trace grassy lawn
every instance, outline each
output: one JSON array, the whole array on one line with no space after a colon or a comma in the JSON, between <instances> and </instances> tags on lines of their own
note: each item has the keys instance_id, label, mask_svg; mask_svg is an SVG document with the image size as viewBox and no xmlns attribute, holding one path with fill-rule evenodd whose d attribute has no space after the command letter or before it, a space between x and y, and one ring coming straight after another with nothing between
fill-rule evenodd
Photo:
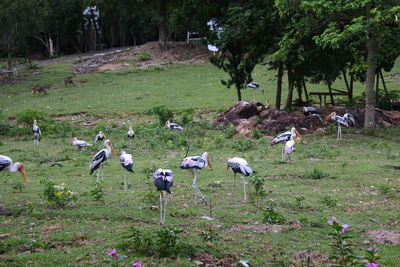
<instances>
[{"instance_id":1,"label":"grassy lawn","mask_svg":"<svg viewBox=\"0 0 400 267\"><path fill-rule=\"evenodd\" d=\"M105 116L95 127L77 127L87 120L81 117L73 121L73 131L50 137L45 133L39 149L34 149L30 135L1 138L0 154L7 155L25 164L30 184L20 192L16 187L22 180L19 174L0 173L1 201L11 214L0 216L0 234L10 234L0 239L0 266L88 266L129 266L131 262L140 262L144 266L197 266L193 260L205 261L206 256L234 261L247 260L253 266L306 266L294 255L311 249L313 261L331 254L328 219L335 215L342 223L349 224L356 255L363 255L366 248L376 245L382 258L379 262L386 266L397 266L400 261L400 244L376 244L368 234L372 230L400 231L400 186L399 169L400 129L379 130L375 136L366 136L354 131L343 135L343 140L337 142L335 127L329 127L326 134L305 136L301 144L297 146L291 163L280 163L281 145L271 147L269 137L247 140L240 136L232 136L229 128L218 129L209 124L217 112L225 109L235 103L234 89L226 89L218 82L226 75L208 64L155 68L148 70L126 70L116 73L102 73L82 75L76 78L78 87L64 87L62 79L71 74L71 64L65 63L41 68L44 73L31 76L24 81L12 86L3 86L0 91L1 110L6 117L12 117L24 109L43 110L50 115L86 112L93 116ZM174 171L174 186L168 202L167 224L183 231L179 234L178 249L164 258L155 245L147 251L141 251L129 237L132 225L143 232L156 233L158 229L159 211L151 206L158 206L158 196L145 171L154 168L169 168ZM112 140L116 151L123 149L134 156L135 163L131 190L125 192L121 184L124 174L117 155L113 155L104 168L104 200L96 201L91 194L96 180L95 175L89 176L88 167L91 158L104 145L96 144L87 150L77 151L71 144L71 136L91 142L100 129ZM260 199L260 209L254 205L254 188L248 183L252 198L246 203L242 202L243 190L240 177L233 189L233 173L225 177L226 159L233 156L244 157L257 172L256 176L264 178L266 195ZM200 155L205 151L209 152L215 171L201 170L197 184L211 204L207 206L193 199L191 173L178 169L190 142L189 155ZM180 111L194 108L193 121L185 125L185 131L176 133L158 125L156 116L144 114L149 108L163 104L176 112L178 121L182 119ZM57 184L65 183L78 196L76 201L62 209L56 208L42 197L44 188L40 181L50 179ZM274 202L276 212L284 216L285 222L280 226L266 225L271 231L260 231L264 227L262 209ZM261 66L255 70L255 79L264 84L269 99L274 99L274 80L268 80L274 73ZM48 96L31 95L30 88L35 83L53 84ZM122 125L123 120L130 121L137 136L131 145L125 140L127 125ZM105 253L114 248L127 259L113 259ZM252 99L252 91L245 90L243 99ZM309 90L319 91L322 86L310 85ZM206 235L219 239L212 242L201 237ZM64 167L50 167L53 161L60 163ZM203 220L201 216L211 216L213 221ZM394 90L398 81L387 84ZM357 93L362 92L362 86L357 84ZM319 176L314 173L315 169L324 175ZM342 85L332 86L339 89ZM207 234L207 229L214 230Z\"/></svg>"}]
</instances>

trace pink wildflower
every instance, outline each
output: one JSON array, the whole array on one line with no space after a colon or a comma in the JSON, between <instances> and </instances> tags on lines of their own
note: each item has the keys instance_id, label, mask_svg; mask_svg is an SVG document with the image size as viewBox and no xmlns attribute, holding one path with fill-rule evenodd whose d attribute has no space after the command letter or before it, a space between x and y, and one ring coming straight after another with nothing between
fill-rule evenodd
<instances>
[{"instance_id":1,"label":"pink wildflower","mask_svg":"<svg viewBox=\"0 0 400 267\"><path fill-rule=\"evenodd\" d=\"M347 233L349 229L349 225L348 224L344 224L340 226L342 226L341 234L346 234Z\"/></svg>"},{"instance_id":2,"label":"pink wildflower","mask_svg":"<svg viewBox=\"0 0 400 267\"><path fill-rule=\"evenodd\" d=\"M131 266L137 267L141 267L143 266L139 263L132 263Z\"/></svg>"},{"instance_id":3,"label":"pink wildflower","mask_svg":"<svg viewBox=\"0 0 400 267\"><path fill-rule=\"evenodd\" d=\"M366 263L365 266L368 267L378 267L378 264L374 263Z\"/></svg>"},{"instance_id":4,"label":"pink wildflower","mask_svg":"<svg viewBox=\"0 0 400 267\"><path fill-rule=\"evenodd\" d=\"M370 247L366 250L375 252L379 251L379 249L375 247Z\"/></svg>"},{"instance_id":5,"label":"pink wildflower","mask_svg":"<svg viewBox=\"0 0 400 267\"><path fill-rule=\"evenodd\" d=\"M333 222L339 222L335 216L333 216L331 220L328 221L329 226L330 225L333 225Z\"/></svg>"},{"instance_id":6,"label":"pink wildflower","mask_svg":"<svg viewBox=\"0 0 400 267\"><path fill-rule=\"evenodd\" d=\"M110 250L107 254L109 256L114 256L112 255L116 254L116 249L114 249Z\"/></svg>"}]
</instances>

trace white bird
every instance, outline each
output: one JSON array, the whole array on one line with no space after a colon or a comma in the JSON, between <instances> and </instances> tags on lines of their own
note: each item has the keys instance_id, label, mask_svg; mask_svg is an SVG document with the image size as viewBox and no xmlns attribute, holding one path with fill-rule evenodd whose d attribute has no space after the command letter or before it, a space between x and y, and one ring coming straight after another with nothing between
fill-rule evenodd
<instances>
[{"instance_id":1,"label":"white bird","mask_svg":"<svg viewBox=\"0 0 400 267\"><path fill-rule=\"evenodd\" d=\"M264 89L260 87L260 84L256 82L253 81L251 82L247 84L246 83L246 87L254 89L253 90L253 101L255 101L255 91L258 89L264 96L265 97Z\"/></svg>"},{"instance_id":2,"label":"white bird","mask_svg":"<svg viewBox=\"0 0 400 267\"><path fill-rule=\"evenodd\" d=\"M290 161L292 159L292 155L291 154L294 152L295 148L295 144L302 138L295 136L297 135L291 135L290 140L286 142L284 148L283 147L282 161L284 161L288 160L287 154L288 155L290 155Z\"/></svg>"},{"instance_id":3,"label":"white bird","mask_svg":"<svg viewBox=\"0 0 400 267\"><path fill-rule=\"evenodd\" d=\"M182 131L183 129L183 127L175 123L173 123L168 120L166 123L166 127L171 129L174 130Z\"/></svg>"},{"instance_id":4,"label":"white bird","mask_svg":"<svg viewBox=\"0 0 400 267\"><path fill-rule=\"evenodd\" d=\"M316 108L309 106L307 107L302 107L303 114L306 116L308 116L314 114L318 114L319 112Z\"/></svg>"},{"instance_id":5,"label":"white bird","mask_svg":"<svg viewBox=\"0 0 400 267\"><path fill-rule=\"evenodd\" d=\"M330 119L336 122L338 126L337 139L338 140L342 139L342 133L341 126L343 126L347 128L349 128L349 125L347 121L343 117L339 116L334 112L331 112L326 118L326 120L328 120Z\"/></svg>"},{"instance_id":6,"label":"white bird","mask_svg":"<svg viewBox=\"0 0 400 267\"><path fill-rule=\"evenodd\" d=\"M133 127L129 126L129 129L127 133L127 137L130 139L134 139L135 137L135 133L132 128Z\"/></svg>"},{"instance_id":7,"label":"white bird","mask_svg":"<svg viewBox=\"0 0 400 267\"><path fill-rule=\"evenodd\" d=\"M241 174L241 178L243 181L244 194L244 198L243 201L247 201L246 187L246 183L245 179L243 175L246 177L253 173L255 173L255 171L250 168L246 160L242 158L236 157L228 159L226 173L227 174L229 169L233 171L234 175L234 182L233 187L235 187L235 184L236 174L239 173Z\"/></svg>"},{"instance_id":8,"label":"white bird","mask_svg":"<svg viewBox=\"0 0 400 267\"><path fill-rule=\"evenodd\" d=\"M105 137L105 135L102 131L98 131L100 132L95 136L94 141L97 142L103 141Z\"/></svg>"},{"instance_id":9,"label":"white bird","mask_svg":"<svg viewBox=\"0 0 400 267\"><path fill-rule=\"evenodd\" d=\"M296 138L301 138L301 136L295 127L292 127L290 131L285 132L279 135L275 138L273 140L271 144L271 146L272 146L279 143L284 142L285 142L289 141L292 135ZM285 146L283 146L282 149L282 160L284 160L284 150Z\"/></svg>"},{"instance_id":10,"label":"white bird","mask_svg":"<svg viewBox=\"0 0 400 267\"><path fill-rule=\"evenodd\" d=\"M2 155L0 155L0 172L4 170L5 170L11 173L16 173L14 172L19 171L21 174L27 186L28 182L25 170L24 164L19 162L13 163L12 159L6 156Z\"/></svg>"},{"instance_id":11,"label":"white bird","mask_svg":"<svg viewBox=\"0 0 400 267\"><path fill-rule=\"evenodd\" d=\"M356 127L356 122L354 116L350 113L346 113L343 115L343 119L347 122L349 126L354 127Z\"/></svg>"},{"instance_id":12,"label":"white bird","mask_svg":"<svg viewBox=\"0 0 400 267\"><path fill-rule=\"evenodd\" d=\"M192 174L193 182L192 187L195 191L195 201L197 198L197 194L199 194L202 201L206 204L208 203L199 189L196 183L197 176L200 170L208 166L210 167L211 171L213 171L213 169L211 163L210 158L207 152L203 152L202 156L198 156L186 157L181 164L180 168L182 169L186 169L191 170Z\"/></svg>"},{"instance_id":13,"label":"white bird","mask_svg":"<svg viewBox=\"0 0 400 267\"><path fill-rule=\"evenodd\" d=\"M170 190L173 185L173 173L171 170L167 169L158 169L154 174L153 176L153 180L154 184L160 192L160 224L164 226L167 207L167 202L168 194L171 194Z\"/></svg>"},{"instance_id":14,"label":"white bird","mask_svg":"<svg viewBox=\"0 0 400 267\"><path fill-rule=\"evenodd\" d=\"M97 153L96 153L91 162L89 167L90 175L96 170L100 167L102 168L103 165L107 160L110 157L111 153L115 153L115 151L109 139L108 139L104 141L104 146L105 144L106 148L101 150ZM97 180L99 177L99 170L97 173ZM103 180L103 174L102 172L101 177Z\"/></svg>"},{"instance_id":15,"label":"white bird","mask_svg":"<svg viewBox=\"0 0 400 267\"><path fill-rule=\"evenodd\" d=\"M42 133L40 128L37 124L37 122L38 121L34 120L32 128L33 132L34 146L39 146L39 143L41 140Z\"/></svg>"},{"instance_id":16,"label":"white bird","mask_svg":"<svg viewBox=\"0 0 400 267\"><path fill-rule=\"evenodd\" d=\"M91 146L92 145L86 142L87 141L79 140L78 140L75 136L72 141L72 144L77 147L78 150Z\"/></svg>"},{"instance_id":17,"label":"white bird","mask_svg":"<svg viewBox=\"0 0 400 267\"><path fill-rule=\"evenodd\" d=\"M133 173L133 160L132 155L125 152L126 151L121 151L120 160L121 166L126 170ZM129 177L129 183L127 186L126 174L124 171L124 186L125 192L131 185L131 181Z\"/></svg>"}]
</instances>

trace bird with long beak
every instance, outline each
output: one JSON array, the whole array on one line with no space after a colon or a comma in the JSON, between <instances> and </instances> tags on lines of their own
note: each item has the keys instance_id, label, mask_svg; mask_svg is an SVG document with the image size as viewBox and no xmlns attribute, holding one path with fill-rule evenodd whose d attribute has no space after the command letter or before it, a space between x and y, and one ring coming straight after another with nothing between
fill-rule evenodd
<instances>
[{"instance_id":1,"label":"bird with long beak","mask_svg":"<svg viewBox=\"0 0 400 267\"><path fill-rule=\"evenodd\" d=\"M0 155L0 172L4 170L5 170L11 173L16 173L14 172L19 171L21 174L24 180L26 185L28 185L28 180L26 175L25 168L24 164L20 162L13 163L12 159L6 156L2 155Z\"/></svg>"},{"instance_id":2,"label":"bird with long beak","mask_svg":"<svg viewBox=\"0 0 400 267\"><path fill-rule=\"evenodd\" d=\"M233 171L234 175L234 182L233 187L235 187L235 184L236 174L239 173L241 174L241 178L243 181L244 197L243 202L247 201L246 187L246 183L245 178L246 177L253 173L255 173L255 171L251 168L250 167L245 159L237 157L233 157L235 158L229 158L227 162L226 175L228 174L229 169Z\"/></svg>"},{"instance_id":3,"label":"bird with long beak","mask_svg":"<svg viewBox=\"0 0 400 267\"><path fill-rule=\"evenodd\" d=\"M37 124L36 118L33 123L32 129L33 131L34 146L39 146L39 143L41 140L42 133L40 128Z\"/></svg>"},{"instance_id":4,"label":"bird with long beak","mask_svg":"<svg viewBox=\"0 0 400 267\"><path fill-rule=\"evenodd\" d=\"M181 169L186 169L191 170L192 174L193 181L192 186L195 192L195 200L197 200L197 194L200 196L202 203L208 204L204 196L201 192L196 183L197 176L200 170L208 166L211 170L212 172L213 170L208 152L203 152L202 156L198 156L186 157L183 161L180 166Z\"/></svg>"},{"instance_id":5,"label":"bird with long beak","mask_svg":"<svg viewBox=\"0 0 400 267\"><path fill-rule=\"evenodd\" d=\"M166 213L167 208L167 204L168 194L172 194L170 190L173 185L173 173L171 170L167 169L159 169L154 173L153 177L153 181L155 186L156 186L160 193L160 224L164 226Z\"/></svg>"},{"instance_id":6,"label":"bird with long beak","mask_svg":"<svg viewBox=\"0 0 400 267\"><path fill-rule=\"evenodd\" d=\"M127 133L127 137L129 140L130 146L131 144L131 140L135 138L135 133L132 128L132 126L129 126L129 129Z\"/></svg>"},{"instance_id":7,"label":"bird with long beak","mask_svg":"<svg viewBox=\"0 0 400 267\"><path fill-rule=\"evenodd\" d=\"M108 139L104 141L104 146L105 144L106 148L101 150L97 153L96 153L91 162L89 166L90 175L96 170L100 168L102 169L104 164L111 155L111 153L115 153L115 151L110 140ZM101 177L103 180L104 176L104 174L102 171L101 173ZM99 179L99 171L101 170L98 170L97 175L97 179Z\"/></svg>"},{"instance_id":8,"label":"bird with long beak","mask_svg":"<svg viewBox=\"0 0 400 267\"><path fill-rule=\"evenodd\" d=\"M83 148L89 147L92 145L86 142L87 141L79 140L75 137L72 139L72 144L77 147L78 151L79 150Z\"/></svg>"},{"instance_id":9,"label":"bird with long beak","mask_svg":"<svg viewBox=\"0 0 400 267\"><path fill-rule=\"evenodd\" d=\"M94 141L97 142L103 141L105 137L105 135L102 131L98 131L100 132L95 136Z\"/></svg>"},{"instance_id":10,"label":"bird with long beak","mask_svg":"<svg viewBox=\"0 0 400 267\"><path fill-rule=\"evenodd\" d=\"M133 166L133 159L132 155L125 152L126 151L121 151L120 160L121 165L126 171L134 173ZM129 175L129 182L127 185L126 172L124 172L124 188L126 192L127 190L127 189L131 187L131 179Z\"/></svg>"},{"instance_id":11,"label":"bird with long beak","mask_svg":"<svg viewBox=\"0 0 400 267\"><path fill-rule=\"evenodd\" d=\"M298 142L301 140L301 136L300 134L295 127L292 127L290 131L285 132L279 135L275 138L273 140L271 144L271 146L282 142L286 142L285 143L290 140L293 135L296 141L297 140L296 142ZM283 146L282 149L282 160L284 160L284 154L285 146Z\"/></svg>"},{"instance_id":12,"label":"bird with long beak","mask_svg":"<svg viewBox=\"0 0 400 267\"><path fill-rule=\"evenodd\" d=\"M336 122L338 127L337 138L337 140L341 140L342 138L342 133L341 126L343 126L347 128L349 128L349 125L345 118L342 117L337 115L336 112L332 112L326 116L325 120L332 120Z\"/></svg>"}]
</instances>

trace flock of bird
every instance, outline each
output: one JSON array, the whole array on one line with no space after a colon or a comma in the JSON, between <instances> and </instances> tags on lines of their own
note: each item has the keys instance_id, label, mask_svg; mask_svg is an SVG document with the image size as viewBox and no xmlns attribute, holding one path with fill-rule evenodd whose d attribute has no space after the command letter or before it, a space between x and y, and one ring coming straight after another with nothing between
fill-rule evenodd
<instances>
[{"instance_id":1,"label":"flock of bird","mask_svg":"<svg viewBox=\"0 0 400 267\"><path fill-rule=\"evenodd\" d=\"M180 166L181 169L189 170L192 175L192 187L194 191L195 201L199 195L202 203L207 204L207 200L197 185L196 180L200 171L208 166L212 172L214 170L208 152L204 152L201 156L195 156L185 157ZM167 205L167 201L168 195L173 184L173 174L172 170L159 168L153 175L153 181L160 193L160 224L164 224ZM90 175L97 171L97 179L104 179L103 167L113 152L115 153L112 143L109 139L105 140L105 135L101 130L94 138L94 142L100 142L104 140L105 148L97 152L93 157L89 165L89 171ZM284 143L282 150L282 161L292 160L291 156L295 148L295 144L301 140L301 136L295 127L292 127L290 131L284 132L273 139L271 145L275 145L279 143ZM247 201L246 186L245 178L255 172L244 158L234 157L227 160L226 175L228 174L229 169L234 173L233 188L236 184L236 175L240 174L243 181L243 192L244 197L243 201ZM11 173L18 171L20 172L26 184L28 184L24 164L19 162L13 163L12 159L4 155L0 155L0 172L5 170ZM326 117L326 120L334 120L338 125L338 132L337 139L341 139L341 125L347 128L356 126L354 118L350 113L346 113L342 117L333 112ZM121 166L128 172L134 172L133 167L134 165L133 156L121 150L120 159ZM32 126L34 145L38 147L42 136L42 132L35 119ZM92 146L87 142L73 137L72 143L78 150ZM303 112L305 116L319 116L317 110L312 107L304 107ZM184 131L183 127L167 120L166 125L169 129L176 131ZM135 133L130 126L126 136L130 141L135 138ZM124 171L124 189L127 190L131 185L130 178L127 184L126 173Z\"/></svg>"}]
</instances>

